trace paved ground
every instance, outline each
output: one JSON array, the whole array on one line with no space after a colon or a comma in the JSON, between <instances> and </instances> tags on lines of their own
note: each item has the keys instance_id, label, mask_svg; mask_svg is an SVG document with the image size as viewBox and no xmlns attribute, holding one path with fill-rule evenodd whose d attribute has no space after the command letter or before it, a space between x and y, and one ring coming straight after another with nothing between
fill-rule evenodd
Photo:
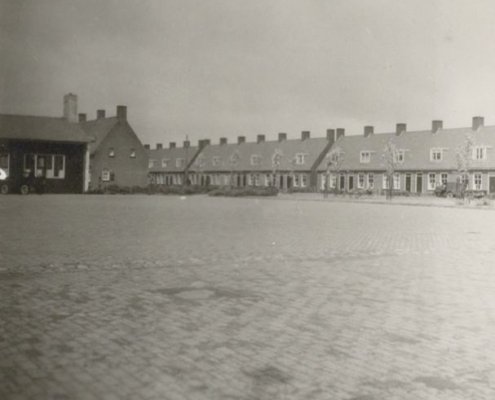
<instances>
[{"instance_id":1,"label":"paved ground","mask_svg":"<svg viewBox=\"0 0 495 400\"><path fill-rule=\"evenodd\" d=\"M294 201L147 196L3 196L0 202L0 399L341 399L345 400L422 399L495 399L495 211L307 201Z\"/></svg>"}]
</instances>

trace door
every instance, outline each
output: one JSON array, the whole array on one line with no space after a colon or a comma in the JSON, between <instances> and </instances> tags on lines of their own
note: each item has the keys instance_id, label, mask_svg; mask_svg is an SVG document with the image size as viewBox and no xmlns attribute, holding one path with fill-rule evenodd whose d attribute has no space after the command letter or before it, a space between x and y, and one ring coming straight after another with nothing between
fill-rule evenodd
<instances>
[{"instance_id":1,"label":"door","mask_svg":"<svg viewBox=\"0 0 495 400\"><path fill-rule=\"evenodd\" d=\"M422 183L423 179L422 174L417 174L416 183L416 192L418 193L422 193Z\"/></svg>"},{"instance_id":2,"label":"door","mask_svg":"<svg viewBox=\"0 0 495 400\"><path fill-rule=\"evenodd\" d=\"M340 190L344 190L345 188L345 177L346 176L342 175L340 177Z\"/></svg>"},{"instance_id":3,"label":"door","mask_svg":"<svg viewBox=\"0 0 495 400\"><path fill-rule=\"evenodd\" d=\"M349 176L348 181L349 190L353 190L354 184L354 176L350 175L352 176Z\"/></svg>"},{"instance_id":4,"label":"door","mask_svg":"<svg viewBox=\"0 0 495 400\"><path fill-rule=\"evenodd\" d=\"M406 174L405 181L405 188L406 192L411 192L411 174Z\"/></svg>"},{"instance_id":5,"label":"door","mask_svg":"<svg viewBox=\"0 0 495 400\"><path fill-rule=\"evenodd\" d=\"M495 193L495 176L490 176L489 179L489 192L491 193Z\"/></svg>"},{"instance_id":6,"label":"door","mask_svg":"<svg viewBox=\"0 0 495 400\"><path fill-rule=\"evenodd\" d=\"M287 189L293 188L292 187L292 178L293 177L289 176L287 178Z\"/></svg>"}]
</instances>

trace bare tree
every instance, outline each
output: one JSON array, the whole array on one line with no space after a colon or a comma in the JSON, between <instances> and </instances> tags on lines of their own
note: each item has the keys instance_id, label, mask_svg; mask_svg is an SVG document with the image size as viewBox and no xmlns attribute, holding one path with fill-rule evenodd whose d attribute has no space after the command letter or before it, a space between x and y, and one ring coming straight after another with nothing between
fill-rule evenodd
<instances>
[{"instance_id":1,"label":"bare tree","mask_svg":"<svg viewBox=\"0 0 495 400\"><path fill-rule=\"evenodd\" d=\"M394 182L393 178L395 173L399 157L399 151L392 138L387 141L382 156L385 167L385 171L387 182L387 188L386 195L388 200L391 200L393 196Z\"/></svg>"},{"instance_id":2,"label":"bare tree","mask_svg":"<svg viewBox=\"0 0 495 400\"><path fill-rule=\"evenodd\" d=\"M281 161L282 161L283 153L281 149L276 148L272 156L272 186L276 186L277 178L277 174L280 167Z\"/></svg>"},{"instance_id":3,"label":"bare tree","mask_svg":"<svg viewBox=\"0 0 495 400\"><path fill-rule=\"evenodd\" d=\"M473 158L474 138L470 132L467 132L462 143L456 148L456 162L457 166L458 178L460 186L459 188L462 198L464 198L467 187L468 178L469 178L468 174L471 166L471 162Z\"/></svg>"},{"instance_id":4,"label":"bare tree","mask_svg":"<svg viewBox=\"0 0 495 400\"><path fill-rule=\"evenodd\" d=\"M327 161L326 166L326 186L324 191L326 196L328 191L331 189L331 178L332 174L338 175L341 172L344 160L344 153L342 149L337 146L330 151L326 156Z\"/></svg>"},{"instance_id":5,"label":"bare tree","mask_svg":"<svg viewBox=\"0 0 495 400\"><path fill-rule=\"evenodd\" d=\"M229 159L230 171L230 186L233 187L234 185L234 170L236 170L240 160L240 152L236 149L231 155Z\"/></svg>"}]
</instances>

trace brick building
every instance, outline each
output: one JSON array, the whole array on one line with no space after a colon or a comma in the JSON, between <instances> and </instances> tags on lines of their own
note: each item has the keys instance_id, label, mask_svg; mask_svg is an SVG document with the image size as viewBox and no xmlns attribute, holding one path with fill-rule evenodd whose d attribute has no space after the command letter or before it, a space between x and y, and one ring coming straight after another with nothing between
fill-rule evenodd
<instances>
[{"instance_id":1,"label":"brick building","mask_svg":"<svg viewBox=\"0 0 495 400\"><path fill-rule=\"evenodd\" d=\"M97 110L96 120L86 121L86 114L78 114L79 124L84 131L95 139L90 145L90 189L101 189L109 185L116 185L124 187L143 187L147 186L148 162L148 155L143 145L127 120L127 107L119 104L116 108L116 116L106 117L105 110Z\"/></svg>"},{"instance_id":2,"label":"brick building","mask_svg":"<svg viewBox=\"0 0 495 400\"><path fill-rule=\"evenodd\" d=\"M495 193L495 126L484 126L484 117L473 117L472 126L464 128L443 129L443 121L432 121L431 130L415 131L408 132L406 124L401 123L396 125L396 132L375 134L372 126L365 127L363 135L343 136L338 137L329 153L334 159L324 158L318 168L318 186L321 189L328 186L327 177L330 170L330 187L349 191L360 189L369 189L377 193L383 193L391 184L394 190L415 193L433 193L437 186L458 181L460 176L459 155L465 150L467 141L471 142L467 163L468 172L466 184L469 190ZM386 175L386 145L392 143L394 150L394 173L391 179ZM332 161L334 166L327 167Z\"/></svg>"}]
</instances>

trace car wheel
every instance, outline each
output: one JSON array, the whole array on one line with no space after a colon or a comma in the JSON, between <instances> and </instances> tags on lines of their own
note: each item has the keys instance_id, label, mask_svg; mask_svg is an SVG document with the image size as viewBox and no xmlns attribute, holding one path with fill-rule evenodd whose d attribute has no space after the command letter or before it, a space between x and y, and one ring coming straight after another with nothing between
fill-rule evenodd
<instances>
[{"instance_id":1,"label":"car wheel","mask_svg":"<svg viewBox=\"0 0 495 400\"><path fill-rule=\"evenodd\" d=\"M29 192L29 186L24 184L25 185L21 185L20 189L20 193L23 195L27 195Z\"/></svg>"},{"instance_id":2,"label":"car wheel","mask_svg":"<svg viewBox=\"0 0 495 400\"><path fill-rule=\"evenodd\" d=\"M0 194L6 194L10 191L9 190L8 184L5 183L0 185Z\"/></svg>"}]
</instances>

